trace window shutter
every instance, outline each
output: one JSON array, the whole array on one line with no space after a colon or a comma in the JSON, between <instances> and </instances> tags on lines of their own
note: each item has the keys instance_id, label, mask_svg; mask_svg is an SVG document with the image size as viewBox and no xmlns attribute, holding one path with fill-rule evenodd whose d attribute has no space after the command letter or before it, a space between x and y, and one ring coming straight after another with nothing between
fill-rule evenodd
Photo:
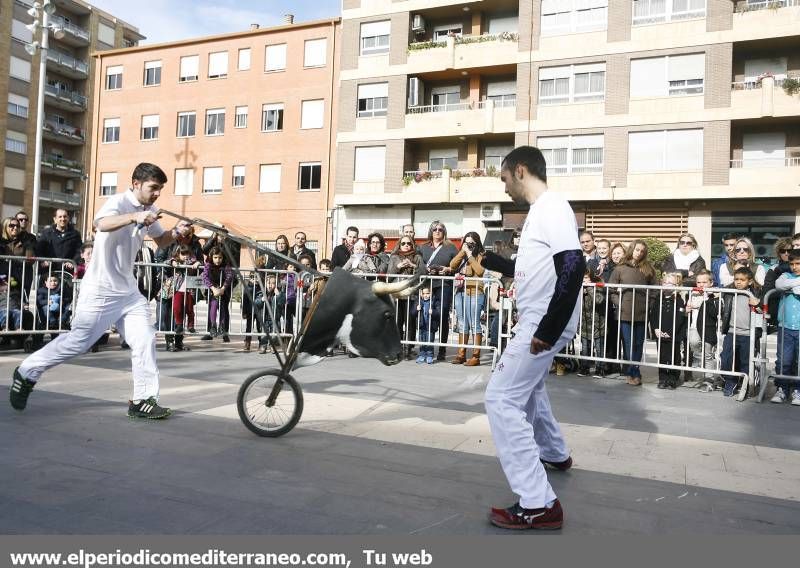
<instances>
[{"instance_id":1,"label":"window shutter","mask_svg":"<svg viewBox=\"0 0 800 568\"><path fill-rule=\"evenodd\" d=\"M381 181L385 179L385 146L373 146L371 147L357 147L355 150L355 181Z\"/></svg>"},{"instance_id":2,"label":"window shutter","mask_svg":"<svg viewBox=\"0 0 800 568\"><path fill-rule=\"evenodd\" d=\"M260 167L259 192L265 193L272 192L280 192L281 176L281 164L262 164Z\"/></svg>"},{"instance_id":3,"label":"window shutter","mask_svg":"<svg viewBox=\"0 0 800 568\"><path fill-rule=\"evenodd\" d=\"M208 74L209 78L223 77L227 75L228 61L228 52L217 52L209 54L209 65Z\"/></svg>"},{"instance_id":4,"label":"window shutter","mask_svg":"<svg viewBox=\"0 0 800 568\"><path fill-rule=\"evenodd\" d=\"M631 97L652 97L667 96L668 92L668 84L666 78L666 57L657 57L655 58L635 59L631 60L630 81L630 93Z\"/></svg>"}]
</instances>

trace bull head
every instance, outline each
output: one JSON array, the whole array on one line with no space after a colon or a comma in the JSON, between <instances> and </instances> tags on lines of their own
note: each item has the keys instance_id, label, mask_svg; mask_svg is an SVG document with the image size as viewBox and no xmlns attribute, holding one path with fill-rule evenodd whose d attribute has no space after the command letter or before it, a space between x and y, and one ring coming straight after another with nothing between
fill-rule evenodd
<instances>
[{"instance_id":1,"label":"bull head","mask_svg":"<svg viewBox=\"0 0 800 568\"><path fill-rule=\"evenodd\" d=\"M372 284L372 291L376 296L389 295L397 299L410 297L421 285L422 281L419 276L392 283L376 282Z\"/></svg>"}]
</instances>

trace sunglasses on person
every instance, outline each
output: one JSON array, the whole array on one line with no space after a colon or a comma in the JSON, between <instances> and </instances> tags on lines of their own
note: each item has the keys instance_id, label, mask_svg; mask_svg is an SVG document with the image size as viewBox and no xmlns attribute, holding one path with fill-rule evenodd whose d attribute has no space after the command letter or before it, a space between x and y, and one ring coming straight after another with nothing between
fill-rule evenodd
<instances>
[{"instance_id":1,"label":"sunglasses on person","mask_svg":"<svg viewBox=\"0 0 800 568\"><path fill-rule=\"evenodd\" d=\"M9 223L8 227L9 229L14 228L19 228L19 225L16 223Z\"/></svg>"},{"instance_id":2,"label":"sunglasses on person","mask_svg":"<svg viewBox=\"0 0 800 568\"><path fill-rule=\"evenodd\" d=\"M750 249L747 247L737 247L733 250L735 250L735 252L750 252Z\"/></svg>"},{"instance_id":3,"label":"sunglasses on person","mask_svg":"<svg viewBox=\"0 0 800 568\"><path fill-rule=\"evenodd\" d=\"M785 249L780 249L780 254L787 254L791 253L794 249L790 248L783 248Z\"/></svg>"},{"instance_id":4,"label":"sunglasses on person","mask_svg":"<svg viewBox=\"0 0 800 568\"><path fill-rule=\"evenodd\" d=\"M19 217L18 216L17 221L21 223L26 223L28 222L28 218L24 217Z\"/></svg>"},{"instance_id":5,"label":"sunglasses on person","mask_svg":"<svg viewBox=\"0 0 800 568\"><path fill-rule=\"evenodd\" d=\"M431 230L434 232L442 232L444 231L444 227L435 227Z\"/></svg>"},{"instance_id":6,"label":"sunglasses on person","mask_svg":"<svg viewBox=\"0 0 800 568\"><path fill-rule=\"evenodd\" d=\"M694 244L694 242L690 240L682 240L678 242L681 245L688 245L693 246Z\"/></svg>"},{"instance_id":7,"label":"sunglasses on person","mask_svg":"<svg viewBox=\"0 0 800 568\"><path fill-rule=\"evenodd\" d=\"M402 246L412 246L412 243L408 241L403 241L399 244Z\"/></svg>"}]
</instances>

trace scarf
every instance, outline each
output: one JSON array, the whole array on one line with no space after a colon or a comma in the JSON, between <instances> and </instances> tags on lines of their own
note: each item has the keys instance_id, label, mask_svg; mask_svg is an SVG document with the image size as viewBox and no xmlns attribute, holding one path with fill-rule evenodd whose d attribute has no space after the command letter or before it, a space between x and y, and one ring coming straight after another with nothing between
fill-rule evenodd
<instances>
[{"instance_id":1,"label":"scarf","mask_svg":"<svg viewBox=\"0 0 800 568\"><path fill-rule=\"evenodd\" d=\"M355 243L351 244L346 240L345 239L344 244L349 254L352 255L353 253L353 248Z\"/></svg>"},{"instance_id":2,"label":"scarf","mask_svg":"<svg viewBox=\"0 0 800 568\"><path fill-rule=\"evenodd\" d=\"M677 270L690 270L690 265L698 259L700 255L697 250L693 250L687 255L682 254L679 250L675 250L673 254L673 259Z\"/></svg>"}]
</instances>

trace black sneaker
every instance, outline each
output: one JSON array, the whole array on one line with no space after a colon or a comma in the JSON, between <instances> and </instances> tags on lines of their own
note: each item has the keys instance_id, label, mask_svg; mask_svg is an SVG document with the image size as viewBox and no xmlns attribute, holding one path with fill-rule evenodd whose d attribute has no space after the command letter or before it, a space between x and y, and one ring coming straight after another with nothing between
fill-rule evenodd
<instances>
[{"instance_id":1,"label":"black sneaker","mask_svg":"<svg viewBox=\"0 0 800 568\"><path fill-rule=\"evenodd\" d=\"M564 515L563 510L557 498L551 508L525 509L517 503L507 508L492 508L489 515L490 524L503 528L517 530L556 530L562 528Z\"/></svg>"},{"instance_id":2,"label":"black sneaker","mask_svg":"<svg viewBox=\"0 0 800 568\"><path fill-rule=\"evenodd\" d=\"M145 400L141 400L138 404L134 404L133 401L129 401L128 417L133 418L158 419L163 419L169 417L172 413L171 409L162 407L158 405L155 397L151 397Z\"/></svg>"},{"instance_id":3,"label":"black sneaker","mask_svg":"<svg viewBox=\"0 0 800 568\"><path fill-rule=\"evenodd\" d=\"M21 376L17 367L13 374L12 385L10 389L10 403L13 408L20 411L25 409L29 395L35 386L35 382Z\"/></svg>"},{"instance_id":4,"label":"black sneaker","mask_svg":"<svg viewBox=\"0 0 800 568\"><path fill-rule=\"evenodd\" d=\"M568 471L574 463L570 455L566 460L559 462L550 461L539 458L543 465L550 468L561 471Z\"/></svg>"},{"instance_id":5,"label":"black sneaker","mask_svg":"<svg viewBox=\"0 0 800 568\"><path fill-rule=\"evenodd\" d=\"M229 336L227 333L223 333L222 336L222 341L225 343L230 343L230 341L231 341Z\"/></svg>"}]
</instances>

